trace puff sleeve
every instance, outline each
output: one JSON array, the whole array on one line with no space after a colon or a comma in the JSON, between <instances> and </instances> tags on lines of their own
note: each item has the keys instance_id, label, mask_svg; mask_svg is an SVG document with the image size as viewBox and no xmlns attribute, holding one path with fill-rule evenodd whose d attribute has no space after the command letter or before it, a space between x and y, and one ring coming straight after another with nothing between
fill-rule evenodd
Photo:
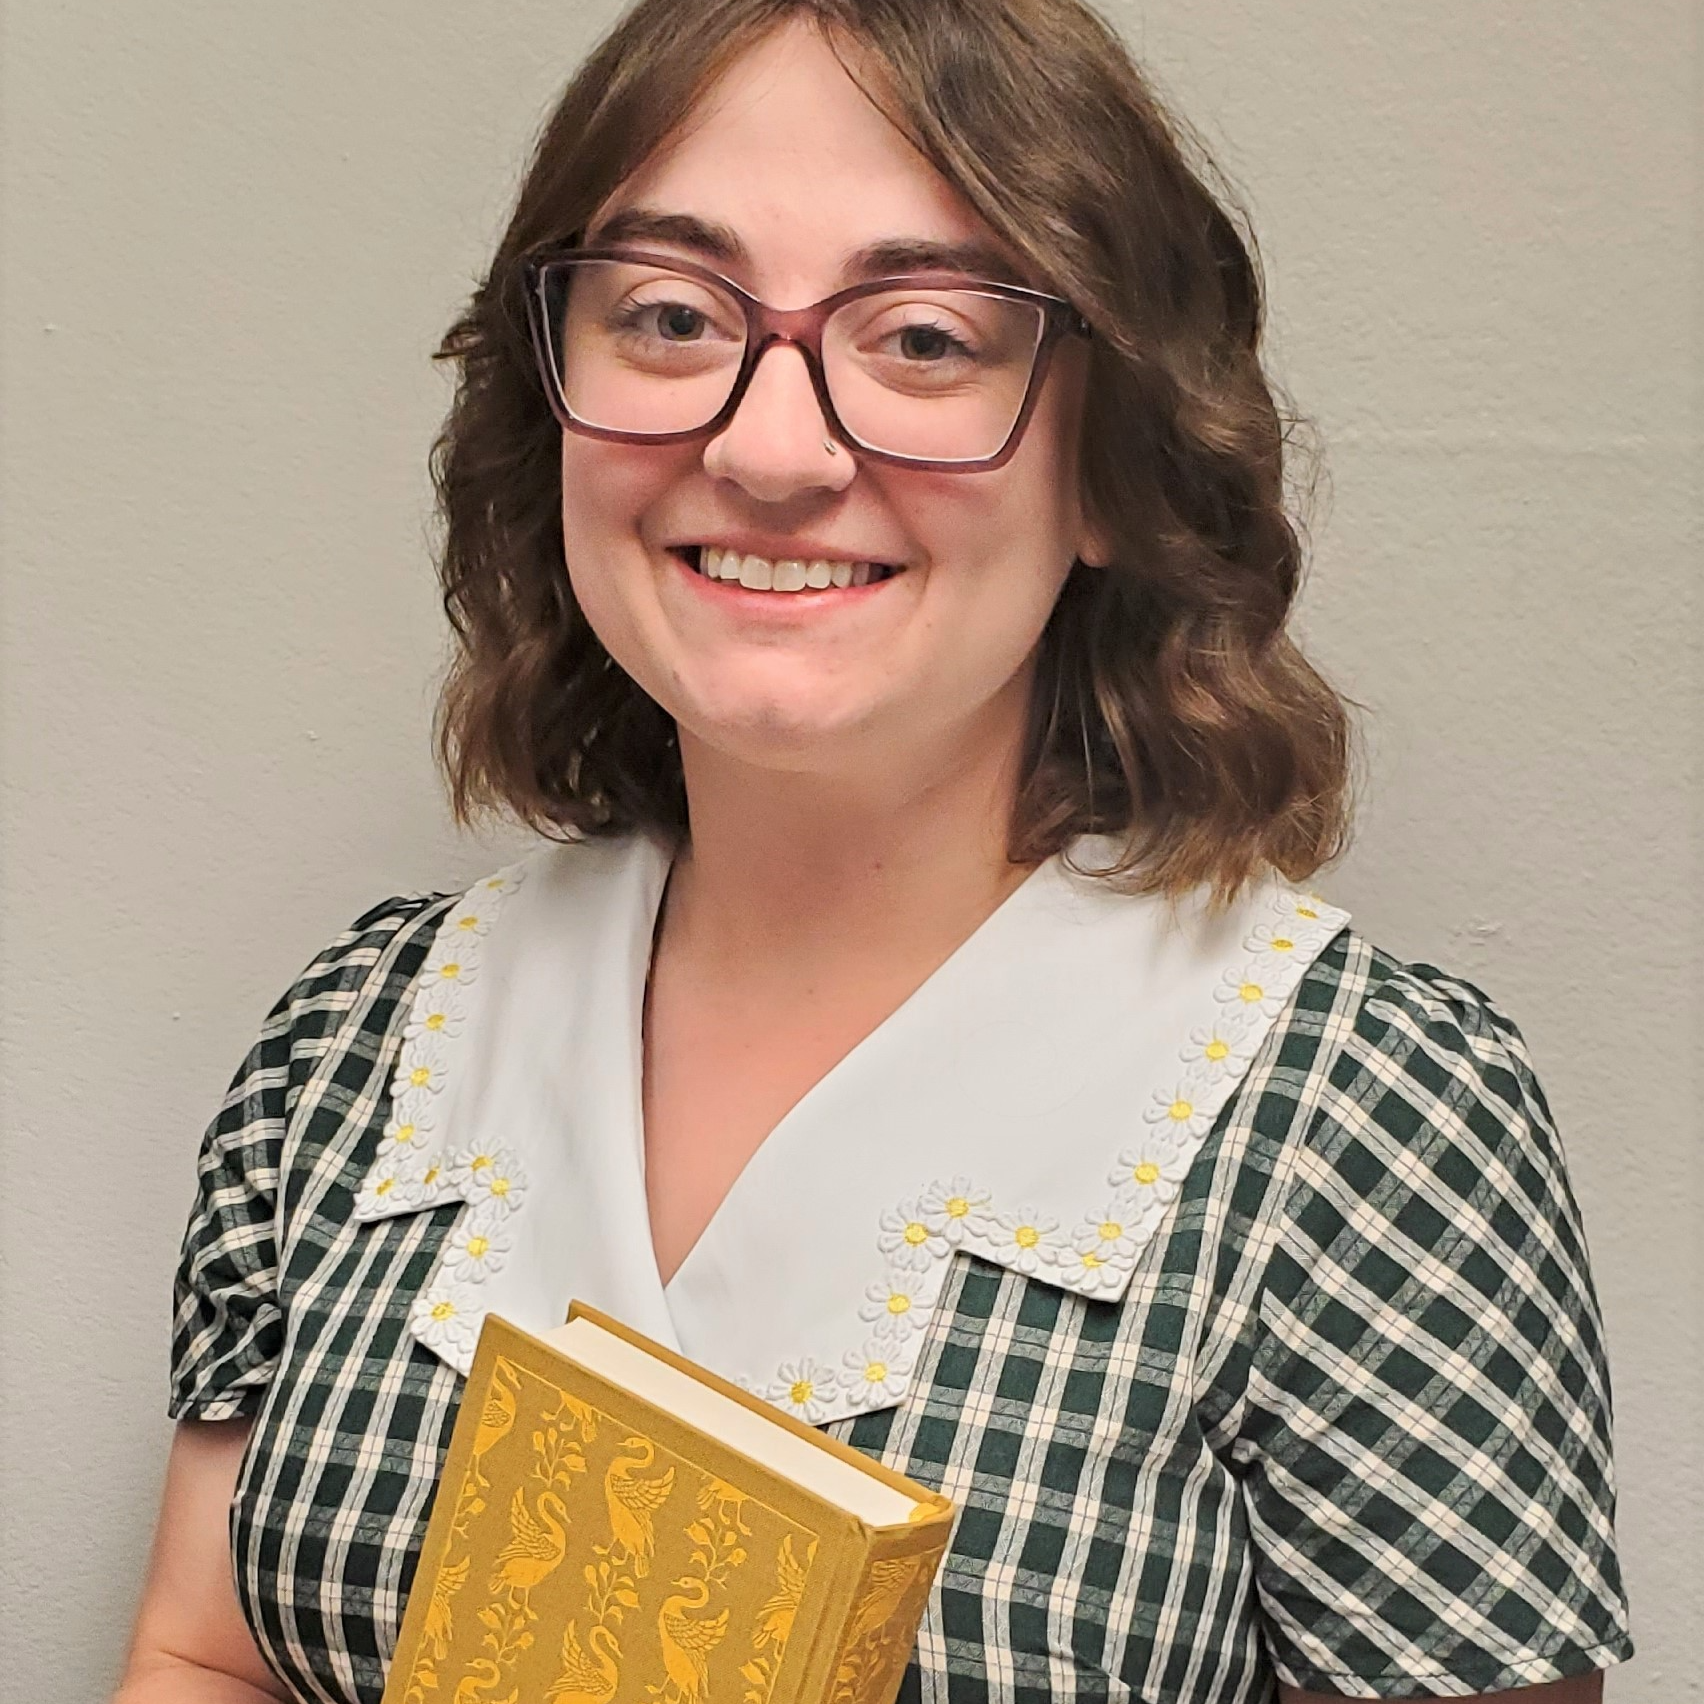
<instances>
[{"instance_id":1,"label":"puff sleeve","mask_svg":"<svg viewBox=\"0 0 1704 1704\"><path fill-rule=\"evenodd\" d=\"M281 1301L279 1241L291 1120L304 1084L322 1063L333 1064L338 1051L367 1045L360 1014L373 1005L367 985L386 958L385 946L437 896L389 900L365 914L320 953L271 1010L202 1141L197 1168L197 1189L175 1274L169 1416L213 1421L254 1415L260 1405L284 1346L285 1310Z\"/></svg>"},{"instance_id":2,"label":"puff sleeve","mask_svg":"<svg viewBox=\"0 0 1704 1704\"><path fill-rule=\"evenodd\" d=\"M1480 990L1426 966L1402 967L1373 984L1338 1055L1289 1181L1260 1306L1246 1415L1237 1443L1269 1652L1280 1679L1303 1689L1394 1698L1462 1696L1532 1685L1607 1666L1632 1654L1615 1544L1610 1397L1601 1326L1579 1216L1548 1107L1517 1028Z\"/></svg>"}]
</instances>

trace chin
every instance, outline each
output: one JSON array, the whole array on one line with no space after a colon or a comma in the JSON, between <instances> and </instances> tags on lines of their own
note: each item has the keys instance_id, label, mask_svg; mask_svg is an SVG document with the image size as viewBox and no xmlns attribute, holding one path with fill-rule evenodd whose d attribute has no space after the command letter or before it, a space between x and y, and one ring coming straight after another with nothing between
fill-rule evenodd
<instances>
[{"instance_id":1,"label":"chin","mask_svg":"<svg viewBox=\"0 0 1704 1704\"><path fill-rule=\"evenodd\" d=\"M867 727L867 718L853 713L849 708L771 699L737 706L724 704L675 717L697 742L725 757L753 767L800 773L832 766L837 755L849 749Z\"/></svg>"}]
</instances>

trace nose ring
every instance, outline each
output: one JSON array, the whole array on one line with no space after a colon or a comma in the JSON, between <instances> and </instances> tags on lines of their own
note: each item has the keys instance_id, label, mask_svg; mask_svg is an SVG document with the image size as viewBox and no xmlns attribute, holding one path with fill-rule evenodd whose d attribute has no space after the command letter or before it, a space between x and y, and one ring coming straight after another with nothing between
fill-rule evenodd
<instances>
[{"instance_id":1,"label":"nose ring","mask_svg":"<svg viewBox=\"0 0 1704 1704\"><path fill-rule=\"evenodd\" d=\"M838 454L838 445L830 438L824 438L824 448L830 455L834 455Z\"/></svg>"}]
</instances>

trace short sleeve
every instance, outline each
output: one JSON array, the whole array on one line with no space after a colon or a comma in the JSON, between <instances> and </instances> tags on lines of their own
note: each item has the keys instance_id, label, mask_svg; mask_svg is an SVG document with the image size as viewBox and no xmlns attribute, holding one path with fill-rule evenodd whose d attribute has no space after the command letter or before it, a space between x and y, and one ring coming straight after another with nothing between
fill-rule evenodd
<instances>
[{"instance_id":1,"label":"short sleeve","mask_svg":"<svg viewBox=\"0 0 1704 1704\"><path fill-rule=\"evenodd\" d=\"M1377 980L1335 1059L1290 1181L1263 1294L1246 1411L1237 1441L1270 1656L1281 1680L1303 1689L1392 1698L1461 1696L1538 1684L1620 1662L1632 1653L1615 1543L1609 1388L1600 1320L1579 1219L1555 1129L1518 1029L1475 987L1416 965Z\"/></svg>"},{"instance_id":2,"label":"short sleeve","mask_svg":"<svg viewBox=\"0 0 1704 1704\"><path fill-rule=\"evenodd\" d=\"M169 1416L218 1421L256 1413L284 1346L284 1317L280 1301L278 1229L281 1176L290 1119L305 1079L359 1020L363 987L400 929L434 898L389 900L363 916L319 954L270 1012L200 1144L196 1191L175 1275Z\"/></svg>"}]
</instances>

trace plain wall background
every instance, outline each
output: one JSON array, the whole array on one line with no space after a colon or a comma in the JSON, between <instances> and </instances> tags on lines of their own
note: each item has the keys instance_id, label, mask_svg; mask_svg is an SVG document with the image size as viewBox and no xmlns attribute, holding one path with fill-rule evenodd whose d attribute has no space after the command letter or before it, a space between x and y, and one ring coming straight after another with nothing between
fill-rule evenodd
<instances>
[{"instance_id":1,"label":"plain wall background","mask_svg":"<svg viewBox=\"0 0 1704 1704\"><path fill-rule=\"evenodd\" d=\"M170 1281L201 1129L270 1002L321 942L384 893L456 884L496 857L451 835L429 761L427 723L443 642L430 570L425 452L448 393L426 356L486 258L546 103L616 8L609 0L256 5L196 1L10 0L0 22L4 868L0 880L4 1151L0 1155L0 1700L101 1700L114 1679L138 1586L169 1430L163 1417ZM1323 430L1334 486L1301 623L1319 659L1368 710L1369 788L1356 850L1322 885L1381 943L1485 984L1526 1028L1566 1136L1608 1320L1617 1400L1624 1548L1641 1657L1610 1682L1616 1704L1696 1701L1704 1634L1700 1211L1700 405L1704 310L1698 7L1683 0L1458 0L1408 9L1371 0L1124 0L1108 9L1247 195L1272 276L1275 368Z\"/></svg>"}]
</instances>

